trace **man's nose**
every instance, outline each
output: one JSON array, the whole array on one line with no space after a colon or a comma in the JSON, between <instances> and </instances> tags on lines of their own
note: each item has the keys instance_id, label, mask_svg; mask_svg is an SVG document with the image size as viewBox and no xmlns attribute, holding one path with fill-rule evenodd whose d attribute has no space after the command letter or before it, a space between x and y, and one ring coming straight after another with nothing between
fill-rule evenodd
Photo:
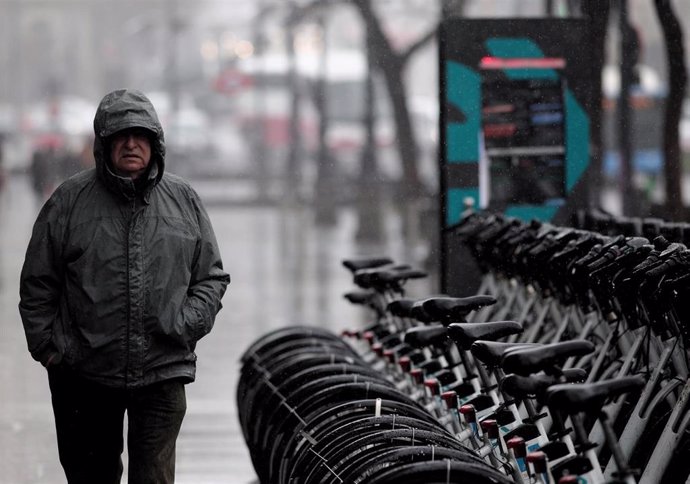
<instances>
[{"instance_id":1,"label":"man's nose","mask_svg":"<svg viewBox=\"0 0 690 484\"><path fill-rule=\"evenodd\" d=\"M125 138L125 145L128 147L133 147L136 143L136 136L133 134L127 134Z\"/></svg>"}]
</instances>

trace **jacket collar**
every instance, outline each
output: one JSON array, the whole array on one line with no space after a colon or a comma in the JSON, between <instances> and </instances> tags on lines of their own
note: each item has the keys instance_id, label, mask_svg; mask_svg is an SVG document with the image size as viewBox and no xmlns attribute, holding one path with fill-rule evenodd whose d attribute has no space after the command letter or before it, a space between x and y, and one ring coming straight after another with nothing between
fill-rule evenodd
<instances>
[{"instance_id":1,"label":"jacket collar","mask_svg":"<svg viewBox=\"0 0 690 484\"><path fill-rule=\"evenodd\" d=\"M104 163L104 169L101 178L109 189L129 201L134 200L138 195L145 203L149 203L152 191L159 181L161 177L158 176L160 172L158 164L155 159L151 161L150 167L140 179L134 180L128 177L124 177L117 174L111 169L110 163Z\"/></svg>"}]
</instances>

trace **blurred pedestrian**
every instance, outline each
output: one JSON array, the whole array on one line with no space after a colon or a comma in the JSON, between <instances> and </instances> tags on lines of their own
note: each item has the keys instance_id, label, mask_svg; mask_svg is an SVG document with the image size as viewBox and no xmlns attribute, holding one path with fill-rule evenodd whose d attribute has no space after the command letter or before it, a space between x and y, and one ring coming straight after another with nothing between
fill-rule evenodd
<instances>
[{"instance_id":1,"label":"blurred pedestrian","mask_svg":"<svg viewBox=\"0 0 690 484\"><path fill-rule=\"evenodd\" d=\"M59 163L60 179L61 182L82 171L81 153L73 149L67 149L63 153Z\"/></svg>"},{"instance_id":2,"label":"blurred pedestrian","mask_svg":"<svg viewBox=\"0 0 690 484\"><path fill-rule=\"evenodd\" d=\"M94 145L95 168L81 172L58 187L42 209L35 224L21 276L19 306L31 355L47 368L56 425L59 456L69 483L107 484L120 482L122 473L123 425L125 410L128 418L129 484L174 483L175 444L186 409L185 384L195 380L196 342L211 330L230 276L224 272L214 232L197 193L181 178L165 173L163 132L153 105L140 91L118 90L104 96L94 118Z\"/></svg>"},{"instance_id":3,"label":"blurred pedestrian","mask_svg":"<svg viewBox=\"0 0 690 484\"><path fill-rule=\"evenodd\" d=\"M59 135L53 134L45 134L40 136L36 139L32 155L32 160L30 168L30 173L34 192L41 205L52 193L60 179L61 163L63 152L64 141Z\"/></svg>"},{"instance_id":4,"label":"blurred pedestrian","mask_svg":"<svg viewBox=\"0 0 690 484\"><path fill-rule=\"evenodd\" d=\"M78 154L80 169L83 170L91 168L95 166L95 161L92 146L93 148L93 136L83 141L82 147Z\"/></svg>"}]
</instances>

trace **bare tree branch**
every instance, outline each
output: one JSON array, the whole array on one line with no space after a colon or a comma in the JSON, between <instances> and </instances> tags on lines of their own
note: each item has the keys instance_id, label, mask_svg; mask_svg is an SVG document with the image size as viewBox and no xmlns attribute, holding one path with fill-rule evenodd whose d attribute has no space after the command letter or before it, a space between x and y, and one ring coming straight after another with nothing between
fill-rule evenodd
<instances>
[{"instance_id":1,"label":"bare tree branch","mask_svg":"<svg viewBox=\"0 0 690 484\"><path fill-rule=\"evenodd\" d=\"M435 27L421 37L411 45L407 49L405 52L401 53L401 61L404 65L416 52L428 44L431 40L435 38L437 33L437 28Z\"/></svg>"},{"instance_id":2,"label":"bare tree branch","mask_svg":"<svg viewBox=\"0 0 690 484\"><path fill-rule=\"evenodd\" d=\"M367 31L370 44L374 57L379 59L386 58L390 61L395 62L399 61L399 55L392 47L387 37L383 31L380 23L373 10L370 0L350 0L351 3L358 9L363 20Z\"/></svg>"},{"instance_id":3,"label":"bare tree branch","mask_svg":"<svg viewBox=\"0 0 690 484\"><path fill-rule=\"evenodd\" d=\"M318 12L319 10L334 6L334 5L350 3L352 0L312 0L311 2L303 5L294 5L294 10L289 15L287 21L289 25L298 23L302 21L306 18Z\"/></svg>"},{"instance_id":4,"label":"bare tree branch","mask_svg":"<svg viewBox=\"0 0 690 484\"><path fill-rule=\"evenodd\" d=\"M417 148L406 99L406 90L403 80L403 71L406 61L435 35L435 31L429 33L410 46L405 53L399 53L394 49L382 28L380 20L374 11L371 0L315 0L295 8L288 18L288 25L301 21L322 9L336 5L350 4L358 11L363 21L367 33L368 45L371 54L376 61L376 68L382 75L387 86L391 102L396 127L397 141L403 172L403 182L401 186L410 194L416 194L421 193L421 187L417 165Z\"/></svg>"},{"instance_id":5,"label":"bare tree branch","mask_svg":"<svg viewBox=\"0 0 690 484\"><path fill-rule=\"evenodd\" d=\"M402 74L404 66L402 55L393 49L389 40L384 33L379 19L376 15L372 6L371 0L351 0L352 4L358 9L367 29L368 47L376 63L377 70L381 73L386 84L393 111L397 142L403 173L403 179L400 194L412 196L418 196L422 191L417 164L417 146L407 104L406 88Z\"/></svg>"}]
</instances>

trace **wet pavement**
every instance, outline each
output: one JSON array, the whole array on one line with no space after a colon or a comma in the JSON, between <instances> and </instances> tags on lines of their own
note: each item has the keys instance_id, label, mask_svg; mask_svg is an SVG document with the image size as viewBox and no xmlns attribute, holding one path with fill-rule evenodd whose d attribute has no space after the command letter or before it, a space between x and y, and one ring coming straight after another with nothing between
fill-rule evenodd
<instances>
[{"instance_id":1,"label":"wet pavement","mask_svg":"<svg viewBox=\"0 0 690 484\"><path fill-rule=\"evenodd\" d=\"M367 253L386 253L401 261L410 262L408 250L397 237L397 221L392 215L388 220L388 237L385 245L363 248L353 242L357 219L350 209L340 209L337 226L329 229L315 228L311 210L263 205L259 206L238 202L250 189L244 184L220 180L195 184L201 196L209 201L208 208L222 252L224 265L233 278L212 333L199 342L197 381L187 387L188 411L178 442L177 461L177 482L182 484L249 483L256 479L239 428L236 411L235 390L239 369L238 358L251 342L273 328L295 323L320 325L336 330L360 325L367 316L344 300L341 295L352 288L351 278L339 261L344 257ZM18 312L18 280L33 222L40 208L25 177L18 175L10 178L0 197L0 484L56 484L65 482L57 456L56 440L46 373L28 354ZM416 282L411 292L425 295L424 283Z\"/></svg>"}]
</instances>

